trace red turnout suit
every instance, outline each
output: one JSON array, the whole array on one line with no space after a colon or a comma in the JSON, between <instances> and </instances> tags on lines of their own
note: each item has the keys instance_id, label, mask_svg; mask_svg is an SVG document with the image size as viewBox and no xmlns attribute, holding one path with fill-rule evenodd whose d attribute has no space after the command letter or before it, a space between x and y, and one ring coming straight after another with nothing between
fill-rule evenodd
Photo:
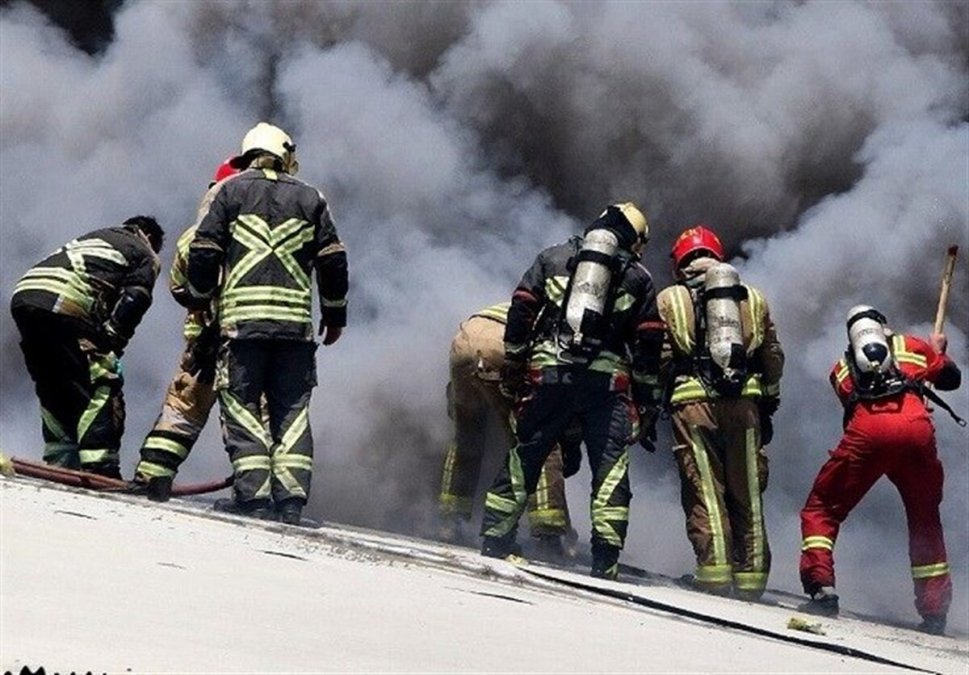
<instances>
[{"instance_id":1,"label":"red turnout suit","mask_svg":"<svg viewBox=\"0 0 969 675\"><path fill-rule=\"evenodd\" d=\"M818 474L801 514L803 542L799 573L806 593L814 593L822 586L835 586L833 550L840 526L854 507L880 477L885 474L900 492L907 517L911 566L918 612L923 616L945 616L951 599L951 583L939 511L943 488L943 468L937 456L933 423L922 397L917 391L908 390L877 400L851 400L855 385L847 360L843 357L834 367L830 376L831 383L846 409L844 436ZM929 382L941 389L956 389L961 377L958 369L947 355L936 353L929 344L913 336L894 335L890 340L892 352L903 375L917 382Z\"/></svg>"}]
</instances>

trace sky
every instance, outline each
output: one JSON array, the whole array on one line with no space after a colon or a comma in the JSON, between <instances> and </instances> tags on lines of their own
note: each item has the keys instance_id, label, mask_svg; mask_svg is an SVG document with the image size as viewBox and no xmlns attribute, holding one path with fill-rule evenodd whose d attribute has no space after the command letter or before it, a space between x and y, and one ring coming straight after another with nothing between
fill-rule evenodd
<instances>
[{"instance_id":1,"label":"sky","mask_svg":"<svg viewBox=\"0 0 969 675\"><path fill-rule=\"evenodd\" d=\"M448 425L444 399L449 343L460 321L481 307L506 299L538 250L580 230L610 203L633 200L648 214L652 236L644 260L659 288L671 282L668 250L679 231L701 221L717 230L745 281L765 292L787 356L765 505L774 554L772 585L797 588L798 514L815 475L840 434L841 410L827 383L828 371L845 347L844 313L859 302L880 307L896 330L926 336L932 327L945 248L956 243L969 255L969 8L965 2L400 2L171 2L132 0L116 12L113 39L90 55L26 2L7 3L0 14L0 296L6 300L25 269L74 236L143 213L154 214L169 232L166 270L176 235L190 223L210 176L256 121L267 120L286 128L298 146L302 177L325 193L351 262L349 327L338 344L320 349L312 415L317 458L310 510L319 518L413 532L430 529ZM893 488L883 480L848 521L838 544L838 581L846 604L900 616L912 615L904 514ZM661 429L661 450L654 455L633 451L634 498L626 560L671 573L692 571L667 430ZM125 355L128 414L121 469L129 476L180 354L182 311L168 295L164 276L156 286L154 303ZM969 468L965 434L939 410L935 421L947 482L943 513L957 591L951 622L969 626ZM0 312L0 447L12 455L40 457L37 406L8 312ZM950 353L964 370L969 362L969 278L963 255L948 304ZM230 471L214 419L180 475L186 481L212 479ZM583 541L588 527L588 472L583 470L568 486L573 515ZM961 415L969 414L965 387L945 396Z\"/></svg>"}]
</instances>

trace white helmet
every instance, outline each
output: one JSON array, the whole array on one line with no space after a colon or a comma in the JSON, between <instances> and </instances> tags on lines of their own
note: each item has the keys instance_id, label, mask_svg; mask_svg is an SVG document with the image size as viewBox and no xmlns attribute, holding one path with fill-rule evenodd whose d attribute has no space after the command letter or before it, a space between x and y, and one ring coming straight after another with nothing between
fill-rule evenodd
<instances>
[{"instance_id":1,"label":"white helmet","mask_svg":"<svg viewBox=\"0 0 969 675\"><path fill-rule=\"evenodd\" d=\"M283 170L292 175L298 171L299 165L295 155L296 147L288 134L278 127L261 121L254 127L248 131L242 141L241 150L241 155L245 156L252 151L261 150L273 154L281 160L283 165Z\"/></svg>"}]
</instances>

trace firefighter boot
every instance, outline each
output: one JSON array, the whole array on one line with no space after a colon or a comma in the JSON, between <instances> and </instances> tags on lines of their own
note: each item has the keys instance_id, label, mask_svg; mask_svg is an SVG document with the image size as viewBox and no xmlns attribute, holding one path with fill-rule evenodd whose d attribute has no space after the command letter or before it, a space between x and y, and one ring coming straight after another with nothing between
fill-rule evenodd
<instances>
[{"instance_id":1,"label":"firefighter boot","mask_svg":"<svg viewBox=\"0 0 969 675\"><path fill-rule=\"evenodd\" d=\"M811 599L807 602L800 605L798 609L803 612L818 615L832 617L837 617L839 613L839 597L836 593L834 587L819 587L817 590L811 593Z\"/></svg>"},{"instance_id":2,"label":"firefighter boot","mask_svg":"<svg viewBox=\"0 0 969 675\"><path fill-rule=\"evenodd\" d=\"M591 576L593 577L611 580L616 580L618 577L618 560L620 551L619 547L598 543L594 543L592 549L593 558L591 570Z\"/></svg>"},{"instance_id":3,"label":"firefighter boot","mask_svg":"<svg viewBox=\"0 0 969 675\"><path fill-rule=\"evenodd\" d=\"M515 540L514 535L502 537L495 537L485 536L482 543L481 552L482 556L501 559L506 559L512 556L520 557L522 552L520 546Z\"/></svg>"},{"instance_id":4,"label":"firefighter boot","mask_svg":"<svg viewBox=\"0 0 969 675\"><path fill-rule=\"evenodd\" d=\"M145 486L145 494L149 500L157 502L166 502L170 499L173 485L173 477L169 476L153 477L148 479Z\"/></svg>"},{"instance_id":5,"label":"firefighter boot","mask_svg":"<svg viewBox=\"0 0 969 675\"><path fill-rule=\"evenodd\" d=\"M946 626L946 615L928 615L923 617L923 621L919 625L917 629L922 632L933 635L944 635Z\"/></svg>"},{"instance_id":6,"label":"firefighter boot","mask_svg":"<svg viewBox=\"0 0 969 675\"><path fill-rule=\"evenodd\" d=\"M303 505L302 501L298 499L288 499L277 504L277 512L279 521L285 524L296 525L300 525L301 521L301 516Z\"/></svg>"},{"instance_id":7,"label":"firefighter boot","mask_svg":"<svg viewBox=\"0 0 969 675\"><path fill-rule=\"evenodd\" d=\"M272 520L274 515L268 500L257 499L246 502L239 502L231 498L224 498L216 501L213 505L213 510L221 512L236 515L240 515L263 520Z\"/></svg>"}]
</instances>

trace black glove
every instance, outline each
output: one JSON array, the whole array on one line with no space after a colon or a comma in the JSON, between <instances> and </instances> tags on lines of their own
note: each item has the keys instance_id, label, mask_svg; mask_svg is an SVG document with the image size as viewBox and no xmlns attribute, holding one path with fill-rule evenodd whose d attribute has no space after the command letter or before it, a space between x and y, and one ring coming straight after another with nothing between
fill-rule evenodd
<instances>
[{"instance_id":1,"label":"black glove","mask_svg":"<svg viewBox=\"0 0 969 675\"><path fill-rule=\"evenodd\" d=\"M658 416L658 409L651 406L638 407L640 429L637 441L643 449L650 453L654 453L656 449L655 442L657 440L656 423Z\"/></svg>"},{"instance_id":2,"label":"black glove","mask_svg":"<svg viewBox=\"0 0 969 675\"><path fill-rule=\"evenodd\" d=\"M128 338L124 337L114 326L109 320L102 325L99 348L100 347L106 351L112 351L116 356L121 357L128 342Z\"/></svg>"},{"instance_id":3,"label":"black glove","mask_svg":"<svg viewBox=\"0 0 969 675\"><path fill-rule=\"evenodd\" d=\"M507 357L506 358L501 368L501 382L499 386L499 390L504 397L510 401L516 401L522 394L526 388L527 361L523 358Z\"/></svg>"},{"instance_id":4,"label":"black glove","mask_svg":"<svg viewBox=\"0 0 969 675\"><path fill-rule=\"evenodd\" d=\"M761 434L761 445L765 446L769 445L773 438L774 430L772 418L779 406L779 400L776 398L766 398L760 400L759 405L760 428Z\"/></svg>"},{"instance_id":5,"label":"black glove","mask_svg":"<svg viewBox=\"0 0 969 675\"><path fill-rule=\"evenodd\" d=\"M186 370L189 374L197 376L197 380L202 383L210 383L214 381L216 361L220 342L220 331L218 325L208 325L203 327L192 346Z\"/></svg>"}]
</instances>

